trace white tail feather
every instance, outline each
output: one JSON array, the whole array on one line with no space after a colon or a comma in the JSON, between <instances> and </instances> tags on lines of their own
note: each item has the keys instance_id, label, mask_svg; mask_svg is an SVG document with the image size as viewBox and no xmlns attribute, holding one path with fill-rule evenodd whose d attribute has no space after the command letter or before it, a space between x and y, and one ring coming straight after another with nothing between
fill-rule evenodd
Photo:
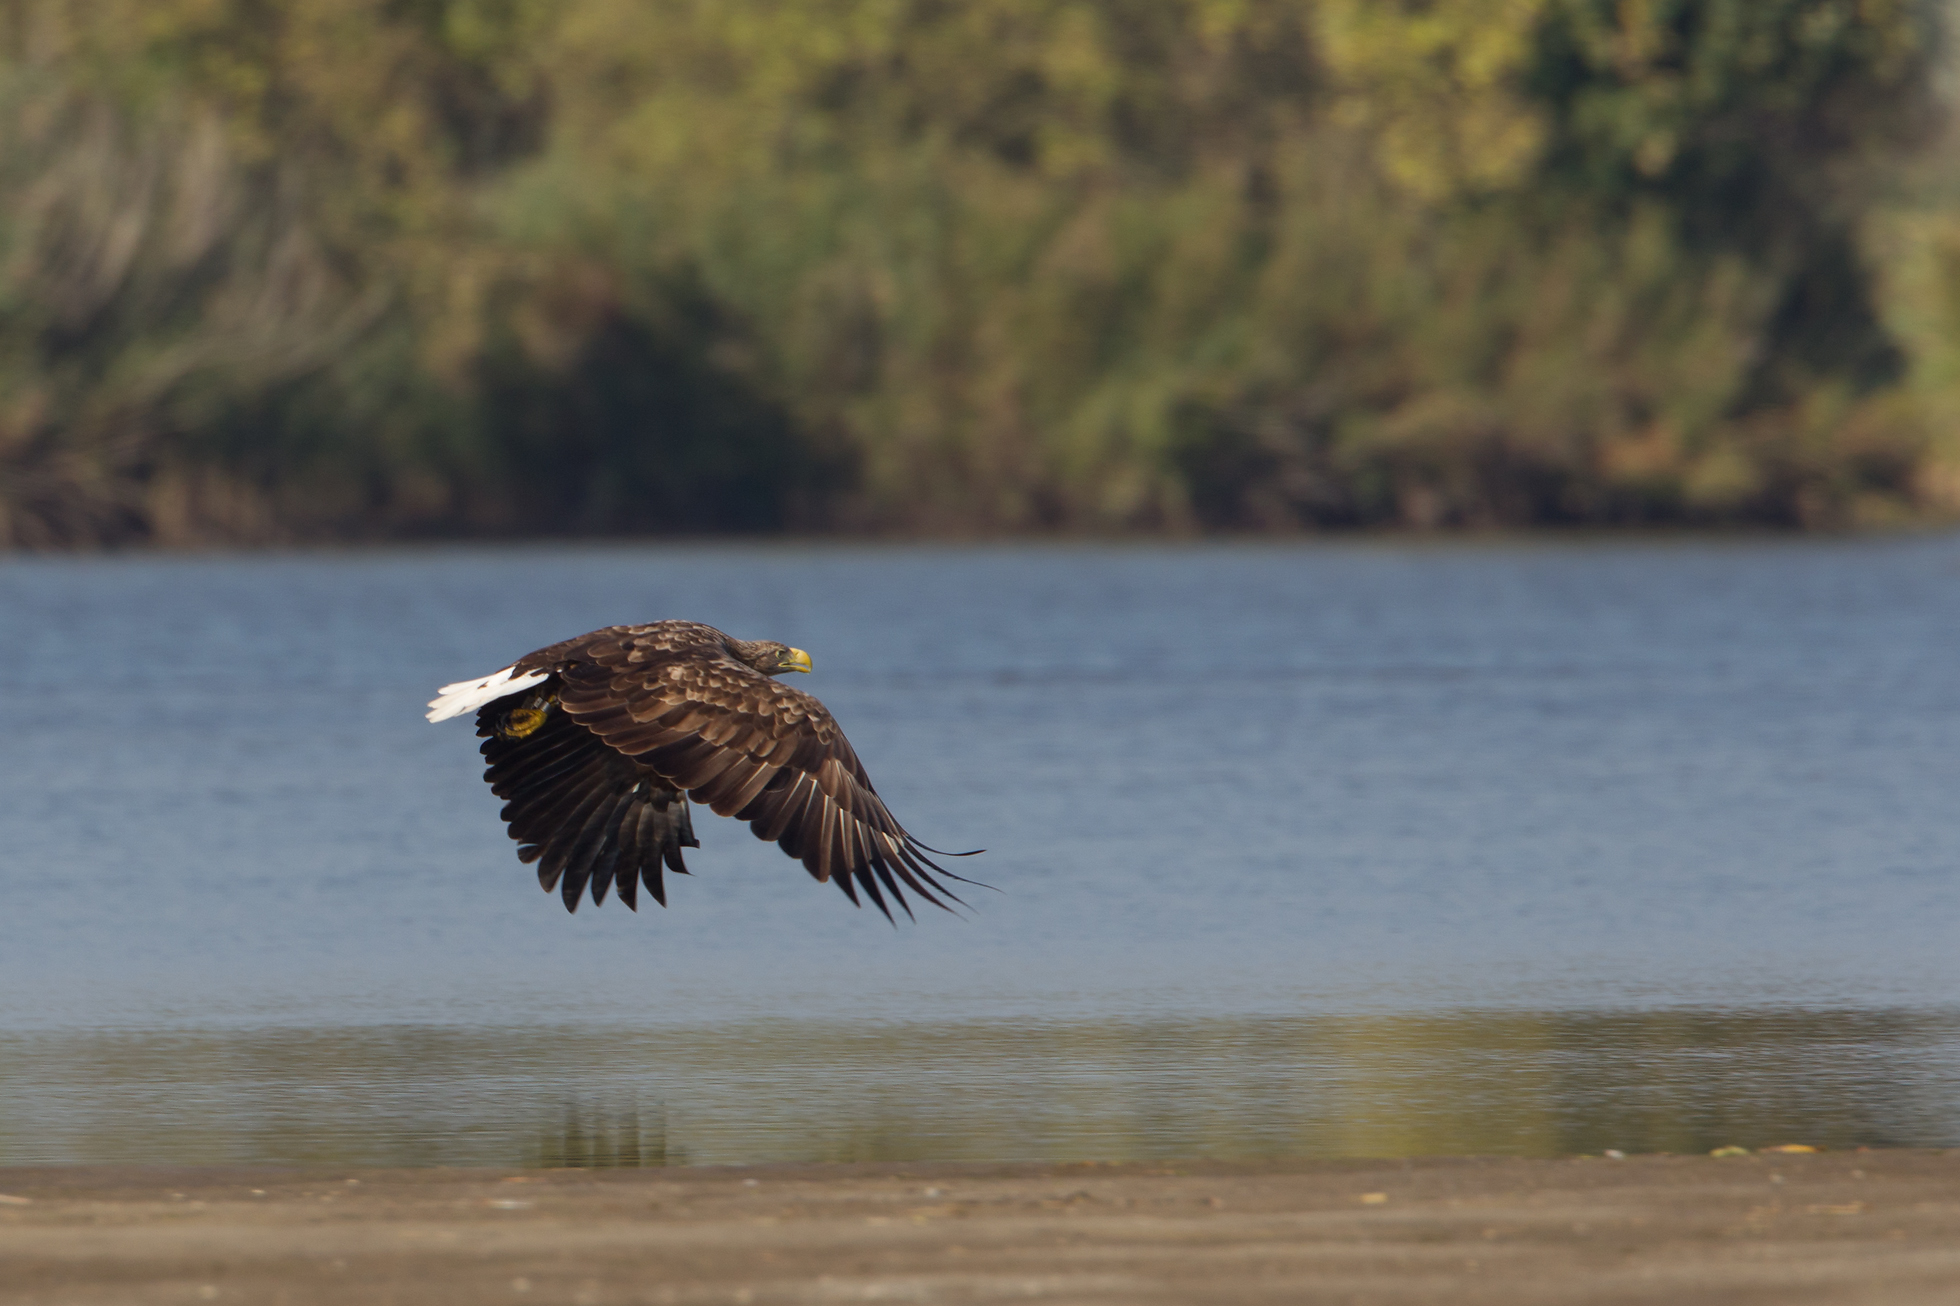
<instances>
[{"instance_id":1,"label":"white tail feather","mask_svg":"<svg viewBox=\"0 0 1960 1306\"><path fill-rule=\"evenodd\" d=\"M521 691L548 678L548 673L535 671L513 676L513 667L507 667L480 679L453 683L440 688L437 697L429 702L428 721L438 722L455 717L492 701Z\"/></svg>"}]
</instances>

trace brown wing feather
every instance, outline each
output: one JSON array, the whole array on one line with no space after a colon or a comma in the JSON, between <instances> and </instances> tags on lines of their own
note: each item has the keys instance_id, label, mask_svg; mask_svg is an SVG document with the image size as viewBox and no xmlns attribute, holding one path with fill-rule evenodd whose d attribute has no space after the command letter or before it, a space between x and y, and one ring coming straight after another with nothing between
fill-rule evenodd
<instances>
[{"instance_id":1,"label":"brown wing feather","mask_svg":"<svg viewBox=\"0 0 1960 1306\"><path fill-rule=\"evenodd\" d=\"M525 738L510 738L499 731L513 709L548 699L560 686L549 679L526 697L494 701L478 710L478 729L492 792L507 801L502 813L523 862L537 862L540 884L548 892L558 888L568 910L575 910L588 885L595 905L615 886L623 903L637 910L637 887L642 881L653 898L665 906L662 864L684 874L680 847L697 847L684 798L676 788L615 750L556 706L547 708L544 723Z\"/></svg>"},{"instance_id":2,"label":"brown wing feather","mask_svg":"<svg viewBox=\"0 0 1960 1306\"><path fill-rule=\"evenodd\" d=\"M937 907L960 901L934 874L959 879L934 863L889 812L832 715L815 698L735 660L721 632L695 623L663 622L646 626L610 628L536 652L517 663L517 671L550 670L564 716L602 742L620 761L657 775L719 814L744 820L758 837L776 842L820 881L832 880L855 901L861 887L889 918L886 893L909 915L912 910L901 885ZM577 837L569 846L577 854L605 844Z\"/></svg>"}]
</instances>

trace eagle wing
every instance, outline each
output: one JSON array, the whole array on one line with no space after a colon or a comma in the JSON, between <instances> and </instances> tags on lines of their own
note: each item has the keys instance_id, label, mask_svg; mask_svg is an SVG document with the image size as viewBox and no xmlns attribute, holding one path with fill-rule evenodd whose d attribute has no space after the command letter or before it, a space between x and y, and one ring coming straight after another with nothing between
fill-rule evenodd
<instances>
[{"instance_id":1,"label":"eagle wing","mask_svg":"<svg viewBox=\"0 0 1960 1306\"><path fill-rule=\"evenodd\" d=\"M537 862L540 883L547 892L558 888L568 911L575 911L588 882L596 905L615 883L621 902L637 910L637 887L642 881L655 900L666 905L662 867L686 874L681 847L696 847L686 802L676 788L610 747L563 712L549 710L559 685L549 677L526 699L493 701L478 708L478 734L492 792L507 801L502 814L523 863ZM514 701L539 724L519 735L508 728Z\"/></svg>"},{"instance_id":2,"label":"eagle wing","mask_svg":"<svg viewBox=\"0 0 1960 1306\"><path fill-rule=\"evenodd\" d=\"M856 904L860 887L889 919L887 895L910 916L905 888L941 908L960 900L933 875L961 879L934 863L889 812L836 721L817 699L737 661L715 642L678 639L677 622L644 628L616 627L533 654L516 667L555 672L563 713L638 767L657 775L719 814L747 822L759 838L775 842L820 881L834 881Z\"/></svg>"}]
</instances>

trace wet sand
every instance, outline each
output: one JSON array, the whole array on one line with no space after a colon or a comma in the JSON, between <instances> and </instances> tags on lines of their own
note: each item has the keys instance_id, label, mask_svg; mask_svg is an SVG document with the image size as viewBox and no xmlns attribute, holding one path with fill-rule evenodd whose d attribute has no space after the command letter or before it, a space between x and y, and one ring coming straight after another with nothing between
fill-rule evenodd
<instances>
[{"instance_id":1,"label":"wet sand","mask_svg":"<svg viewBox=\"0 0 1960 1306\"><path fill-rule=\"evenodd\" d=\"M1960 1302L1960 1150L1833 1154L1544 1160L1478 1159L1252 1165L856 1165L580 1171L61 1167L0 1170L0 1304L245 1303L771 1303L1036 1301L1058 1303L1663 1303L1900 1305Z\"/></svg>"}]
</instances>

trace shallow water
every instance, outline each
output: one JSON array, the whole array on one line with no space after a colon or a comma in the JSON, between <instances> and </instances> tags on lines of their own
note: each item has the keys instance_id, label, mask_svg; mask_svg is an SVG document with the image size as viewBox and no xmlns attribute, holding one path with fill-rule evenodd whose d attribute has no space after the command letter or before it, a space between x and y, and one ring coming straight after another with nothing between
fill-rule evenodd
<instances>
[{"instance_id":1,"label":"shallow water","mask_svg":"<svg viewBox=\"0 0 1960 1306\"><path fill-rule=\"evenodd\" d=\"M942 1025L752 1020L714 1028L416 1026L41 1033L0 1037L1 1153L8 1161L293 1162L617 1166L803 1161L1339 1157L1704 1150L1800 1142L1823 1147L1922 1145L1960 1140L1960 1016L1949 1011L1494 1012L1082 1021L971 1021Z\"/></svg>"},{"instance_id":2,"label":"shallow water","mask_svg":"<svg viewBox=\"0 0 1960 1306\"><path fill-rule=\"evenodd\" d=\"M567 1163L875 1158L1347 1155L1704 1147L1727 1141L1960 1145L1960 752L1960 540L1942 539L1494 546L896 549L753 547L397 551L284 557L13 560L0 565L0 652L13 687L0 759L0 1159ZM564 911L513 857L465 724L421 721L429 692L571 632L669 614L812 650L810 688L834 709L900 820L938 847L985 846L965 920L932 912L895 929L713 817L668 909Z\"/></svg>"}]
</instances>

